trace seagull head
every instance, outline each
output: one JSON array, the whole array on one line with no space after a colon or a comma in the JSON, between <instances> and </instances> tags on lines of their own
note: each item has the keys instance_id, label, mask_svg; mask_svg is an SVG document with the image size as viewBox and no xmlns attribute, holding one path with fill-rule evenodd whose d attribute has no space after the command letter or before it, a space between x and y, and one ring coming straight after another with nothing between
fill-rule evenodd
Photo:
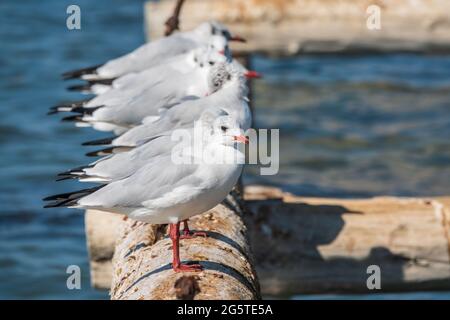
<instances>
[{"instance_id":1,"label":"seagull head","mask_svg":"<svg viewBox=\"0 0 450 320\"><path fill-rule=\"evenodd\" d=\"M232 146L240 143L244 144L248 144L248 138L246 137L235 116L231 115L223 109L219 108L214 108L204 112L201 117L202 122L204 127L208 129L207 131L210 137L208 140L224 145Z\"/></svg>"},{"instance_id":2,"label":"seagull head","mask_svg":"<svg viewBox=\"0 0 450 320\"><path fill-rule=\"evenodd\" d=\"M229 48L227 40L224 37L215 35L210 38L210 39L208 43L208 50L213 53L217 53L224 56L229 60L231 61L232 58L230 49Z\"/></svg>"},{"instance_id":3,"label":"seagull head","mask_svg":"<svg viewBox=\"0 0 450 320\"><path fill-rule=\"evenodd\" d=\"M194 31L198 38L197 39L204 42L208 41L209 37L214 36L219 36L223 37L228 41L232 41L245 42L245 39L235 34L232 34L225 25L216 21L208 21L210 22L205 22L199 25Z\"/></svg>"},{"instance_id":4,"label":"seagull head","mask_svg":"<svg viewBox=\"0 0 450 320\"><path fill-rule=\"evenodd\" d=\"M231 116L226 116L221 118L219 122L220 124L215 130L220 132L216 133L217 141L221 144L227 146L232 146L236 147L240 144L248 144L249 142L248 138L245 136L244 131L240 128L235 119Z\"/></svg>"},{"instance_id":5,"label":"seagull head","mask_svg":"<svg viewBox=\"0 0 450 320\"><path fill-rule=\"evenodd\" d=\"M220 55L224 57L226 59L221 59L222 61L226 60L231 62L232 58L231 52L229 48L227 40L224 37L215 35L211 37L206 46L207 48L208 54L213 55Z\"/></svg>"}]
</instances>

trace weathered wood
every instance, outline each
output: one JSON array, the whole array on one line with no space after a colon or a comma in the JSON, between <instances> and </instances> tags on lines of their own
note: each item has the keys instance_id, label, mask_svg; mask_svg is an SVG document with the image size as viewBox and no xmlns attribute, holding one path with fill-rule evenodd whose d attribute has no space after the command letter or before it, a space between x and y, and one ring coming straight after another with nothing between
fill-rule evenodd
<instances>
[{"instance_id":1,"label":"weathered wood","mask_svg":"<svg viewBox=\"0 0 450 320\"><path fill-rule=\"evenodd\" d=\"M193 229L206 231L208 236L181 240L180 249L182 261L191 261L201 264L204 268L203 272L176 273L172 270L171 263L172 255L170 239L166 235L166 231L164 227L128 220L121 225L113 260L113 273L111 291L111 299L130 299L135 300L146 299L221 299L246 300L259 298L259 285L251 262L252 260L247 237L247 230L240 215L223 205L219 205L205 214L193 218L190 224Z\"/></svg>"},{"instance_id":2,"label":"weathered wood","mask_svg":"<svg viewBox=\"0 0 450 320\"><path fill-rule=\"evenodd\" d=\"M368 277L367 270L368 265L378 265L381 270L382 292L450 289L449 227L450 223L449 197L428 199L414 198L379 197L362 199L303 198L261 187L247 189L246 202L253 214L247 217L257 268L263 293L277 295L283 294L345 292L368 292L366 283Z\"/></svg>"},{"instance_id":3,"label":"weathered wood","mask_svg":"<svg viewBox=\"0 0 450 320\"><path fill-rule=\"evenodd\" d=\"M382 292L450 289L450 260L449 255L450 241L450 197L442 197L426 199L416 198L378 197L367 199L304 198L285 193L278 189L258 186L245 187L245 198L248 210L244 217L249 233L253 253L263 295L283 296L301 293L356 292L366 292L367 268L371 264L380 265ZM167 251L160 260L146 263L168 263L170 259L169 240L163 240L155 250L161 250L164 246ZM182 247L182 257L192 259L198 250ZM195 228L202 230L216 226L209 222ZM212 239L204 243L202 239L194 239L195 244L208 245ZM110 270L104 269L102 275L94 278L107 278ZM143 249L146 257L154 250L148 246ZM109 229L109 237L113 240L115 232ZM205 221L209 216L199 216L200 221ZM96 224L94 220L89 221Z\"/></svg>"},{"instance_id":4,"label":"weathered wood","mask_svg":"<svg viewBox=\"0 0 450 320\"><path fill-rule=\"evenodd\" d=\"M299 53L370 52L388 52L397 51L420 52L450 51L450 2L429 0L369 0L207 0L186 0L180 18L180 30L189 30L205 20L213 19L226 23L231 30L247 38L248 42L244 44L232 44L233 52L250 53L260 52L272 55L290 55ZM152 38L163 36L165 19L171 15L175 2L174 0L164 0L156 2L147 2L146 7L147 34ZM381 30L370 30L367 26L368 14L367 9L370 5L378 5L381 11Z\"/></svg>"}]
</instances>

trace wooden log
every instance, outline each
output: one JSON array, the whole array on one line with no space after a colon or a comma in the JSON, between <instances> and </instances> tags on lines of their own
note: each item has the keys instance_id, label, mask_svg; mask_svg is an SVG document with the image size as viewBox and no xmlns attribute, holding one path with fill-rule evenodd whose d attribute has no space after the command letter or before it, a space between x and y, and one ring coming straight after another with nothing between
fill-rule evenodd
<instances>
[{"instance_id":1,"label":"wooden log","mask_svg":"<svg viewBox=\"0 0 450 320\"><path fill-rule=\"evenodd\" d=\"M302 293L315 293L344 292L348 293L369 292L366 285L368 265L379 265L381 270L381 292L429 290L450 290L450 197L422 198L378 197L367 199L342 199L298 197L275 188L256 186L245 187L245 198L248 209L244 219L249 231L250 240L263 296L283 296ZM160 258L167 264L170 259L167 240L163 240L154 250L149 246L144 248L150 252L159 252L165 245L167 252ZM198 250L182 247L182 257L192 259ZM96 270L103 273L92 279L111 278L110 269ZM115 240L116 228L112 224L108 237ZM195 227L200 230L215 226L209 222ZM209 219L207 215L197 217L202 221ZM92 218L89 222L98 225ZM202 241L200 238L191 241ZM97 245L91 242L90 247ZM145 257L152 257L146 253Z\"/></svg>"},{"instance_id":2,"label":"wooden log","mask_svg":"<svg viewBox=\"0 0 450 320\"><path fill-rule=\"evenodd\" d=\"M203 272L175 273L171 266L172 253L171 248L172 244L166 233L165 227L157 226L134 221L130 219L121 225L113 260L113 272L111 288L111 299L125 300L184 299L200 299L243 300L256 299L260 297L259 286L252 263L252 259L247 237L247 230L241 216L233 209L220 205L205 214L192 218L190 225L195 230L206 231L208 237L203 237L181 240L180 249L182 261L191 261L201 264L204 268Z\"/></svg>"},{"instance_id":3,"label":"wooden log","mask_svg":"<svg viewBox=\"0 0 450 320\"><path fill-rule=\"evenodd\" d=\"M386 1L378 0L247 0L186 0L180 18L180 30L189 30L205 20L213 19L226 23L231 30L247 38L248 42L244 44L232 44L233 52L252 53L258 52L273 55L291 55L301 53L321 53L390 52L394 51L423 52L450 51L450 2L429 0L392 0ZM146 17L147 33L152 39L164 35L164 22L172 13L176 0L164 0L156 2L146 2ZM372 11L367 12L369 5L376 5L380 10L380 29L368 29L367 22Z\"/></svg>"}]
</instances>

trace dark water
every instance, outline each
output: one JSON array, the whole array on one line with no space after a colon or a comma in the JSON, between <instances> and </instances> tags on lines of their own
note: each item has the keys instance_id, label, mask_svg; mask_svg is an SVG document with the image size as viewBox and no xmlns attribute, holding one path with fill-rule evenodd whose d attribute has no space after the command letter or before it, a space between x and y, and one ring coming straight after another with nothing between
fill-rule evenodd
<instances>
[{"instance_id":1,"label":"dark water","mask_svg":"<svg viewBox=\"0 0 450 320\"><path fill-rule=\"evenodd\" d=\"M43 210L40 198L47 195L77 188L75 183L54 183L53 174L72 167L87 163L81 142L102 136L94 131L74 128L45 115L48 107L62 100L79 99L78 95L66 92L58 75L63 71L99 63L133 49L144 41L142 14L142 1L96 1L78 0L82 15L82 31L67 31L65 23L67 6L73 2L60 0L38 1L23 1L1 0L0 5L0 177L0 294L0 298L31 298L104 299L108 294L90 289L87 256L81 212L74 210ZM256 168L249 168L246 182L265 182L304 195L336 196L407 195L433 195L450 194L450 120L449 115L450 71L450 56L393 55L389 56L343 57L305 57L276 61L256 57L255 68L265 74L265 79L257 83L255 88L256 122L257 127L281 128L281 167L278 176L262 177L255 175ZM82 290L66 290L66 267L75 264L82 268Z\"/></svg>"}]
</instances>

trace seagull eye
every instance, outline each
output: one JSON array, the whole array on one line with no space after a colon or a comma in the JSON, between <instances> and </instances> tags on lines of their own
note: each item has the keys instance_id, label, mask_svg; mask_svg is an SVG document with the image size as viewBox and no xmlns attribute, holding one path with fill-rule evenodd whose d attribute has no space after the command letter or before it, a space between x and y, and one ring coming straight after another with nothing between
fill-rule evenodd
<instances>
[{"instance_id":1,"label":"seagull eye","mask_svg":"<svg viewBox=\"0 0 450 320\"><path fill-rule=\"evenodd\" d=\"M223 131L221 132L226 132L228 129L228 127L224 126L222 126L219 128Z\"/></svg>"},{"instance_id":2,"label":"seagull eye","mask_svg":"<svg viewBox=\"0 0 450 320\"><path fill-rule=\"evenodd\" d=\"M209 65L213 66L215 63L216 62L210 61L209 60Z\"/></svg>"}]
</instances>

